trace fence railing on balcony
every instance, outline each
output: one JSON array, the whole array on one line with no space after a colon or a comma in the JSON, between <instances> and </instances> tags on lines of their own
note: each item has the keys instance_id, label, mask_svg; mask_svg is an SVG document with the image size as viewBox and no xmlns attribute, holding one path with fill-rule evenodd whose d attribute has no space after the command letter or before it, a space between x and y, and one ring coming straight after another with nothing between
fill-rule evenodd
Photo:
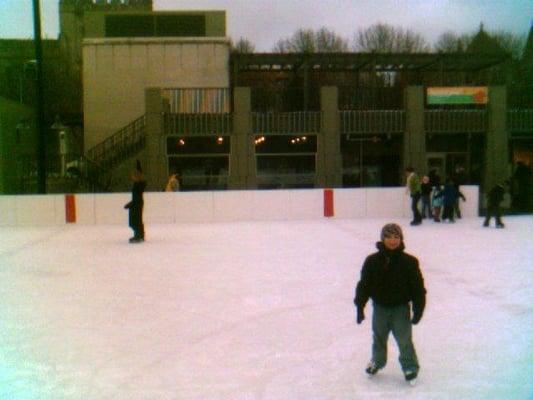
<instances>
[{"instance_id":1,"label":"fence railing on balcony","mask_svg":"<svg viewBox=\"0 0 533 400\"><path fill-rule=\"evenodd\" d=\"M514 133L533 132L533 109L517 109L513 110L507 110L507 127L509 132Z\"/></svg>"},{"instance_id":2,"label":"fence railing on balcony","mask_svg":"<svg viewBox=\"0 0 533 400\"><path fill-rule=\"evenodd\" d=\"M363 133L386 133L403 132L405 128L405 112L402 110L370 110L366 111L353 110L349 111L339 111L340 125L340 131L342 134Z\"/></svg>"},{"instance_id":3,"label":"fence railing on balcony","mask_svg":"<svg viewBox=\"0 0 533 400\"><path fill-rule=\"evenodd\" d=\"M252 132L255 134L300 134L319 133L321 129L321 112L290 112L280 113L269 112L265 113L252 113Z\"/></svg>"},{"instance_id":4,"label":"fence railing on balcony","mask_svg":"<svg viewBox=\"0 0 533 400\"><path fill-rule=\"evenodd\" d=\"M178 113L190 114L207 113L205 114L226 113L231 112L231 90L228 88L170 88L162 90L162 97L167 103L167 112L171 114L180 114Z\"/></svg>"},{"instance_id":5,"label":"fence railing on balcony","mask_svg":"<svg viewBox=\"0 0 533 400\"><path fill-rule=\"evenodd\" d=\"M485 110L427 110L424 112L425 126L425 131L434 133L445 132L456 132L460 133L469 132L484 132L487 128L487 114Z\"/></svg>"},{"instance_id":6,"label":"fence railing on balcony","mask_svg":"<svg viewBox=\"0 0 533 400\"><path fill-rule=\"evenodd\" d=\"M86 153L86 157L93 162L105 169L111 168L117 165L137 152L144 147L146 135L145 129L146 125L145 120L145 116L143 115L100 143L90 149Z\"/></svg>"},{"instance_id":7,"label":"fence railing on balcony","mask_svg":"<svg viewBox=\"0 0 533 400\"><path fill-rule=\"evenodd\" d=\"M187 114L181 113L179 114L165 114L164 119L164 131L166 135L210 135L214 134L221 135L226 135L231 134L233 122L232 114L226 113L221 113Z\"/></svg>"}]
</instances>

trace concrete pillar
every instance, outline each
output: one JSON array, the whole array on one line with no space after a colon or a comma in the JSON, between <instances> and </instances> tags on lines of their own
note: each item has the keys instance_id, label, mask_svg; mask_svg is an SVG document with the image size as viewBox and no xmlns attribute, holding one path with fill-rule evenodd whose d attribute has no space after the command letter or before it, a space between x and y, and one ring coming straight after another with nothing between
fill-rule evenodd
<instances>
[{"instance_id":1,"label":"concrete pillar","mask_svg":"<svg viewBox=\"0 0 533 400\"><path fill-rule=\"evenodd\" d=\"M409 166L413 167L419 175L427 173L426 156L426 146L424 120L424 86L408 86L405 90L404 94L405 98L406 124L404 135L404 146L403 169Z\"/></svg>"},{"instance_id":2,"label":"concrete pillar","mask_svg":"<svg viewBox=\"0 0 533 400\"><path fill-rule=\"evenodd\" d=\"M496 184L510 177L511 171L511 166L509 160L508 133L506 128L507 104L507 95L505 86L491 86L489 89L489 96L487 108L488 114L488 121L486 141L486 163L484 181L485 190L488 190Z\"/></svg>"},{"instance_id":3,"label":"concrete pillar","mask_svg":"<svg viewBox=\"0 0 533 400\"><path fill-rule=\"evenodd\" d=\"M321 99L322 121L321 132L317 139L316 187L328 187L333 188L342 186L342 160L340 148L340 129L338 107L338 87L321 87Z\"/></svg>"},{"instance_id":4,"label":"concrete pillar","mask_svg":"<svg viewBox=\"0 0 533 400\"><path fill-rule=\"evenodd\" d=\"M233 134L231 138L230 170L229 181L229 189L255 189L257 186L255 161L254 138L252 134L251 105L251 89L248 87L235 87L233 95L234 104L233 123Z\"/></svg>"},{"instance_id":5,"label":"concrete pillar","mask_svg":"<svg viewBox=\"0 0 533 400\"><path fill-rule=\"evenodd\" d=\"M144 174L147 181L147 190L152 191L160 191L164 189L168 177L166 169L167 165L166 142L165 144L166 136L163 131L162 114L163 113L161 90L160 88L147 88L145 91L145 106L146 128L146 140L145 155L142 161Z\"/></svg>"}]
</instances>

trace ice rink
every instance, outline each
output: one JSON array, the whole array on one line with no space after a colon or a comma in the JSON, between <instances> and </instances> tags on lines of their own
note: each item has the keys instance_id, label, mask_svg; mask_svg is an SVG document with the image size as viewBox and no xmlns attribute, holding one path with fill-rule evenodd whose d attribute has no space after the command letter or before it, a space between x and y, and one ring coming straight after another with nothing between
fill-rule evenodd
<instances>
[{"instance_id":1,"label":"ice rink","mask_svg":"<svg viewBox=\"0 0 533 400\"><path fill-rule=\"evenodd\" d=\"M146 225L147 241L142 244L127 244L132 232L126 226L108 225L84 226L76 225L42 228L1 227L0 237L0 400L273 400L474 399L533 400L533 216L505 217L506 229L483 228L481 218L461 219L455 224L424 223L421 227L410 227L407 220L374 219L155 225ZM355 324L354 289L365 256L374 251L382 224L398 221L404 229L406 251L419 257L429 297L424 319L413 329L421 370L416 388L405 384L397 359L398 353L392 335L389 340L389 363L373 380L365 377L364 369L371 355L371 303L366 308L367 319L360 325Z\"/></svg>"}]
</instances>

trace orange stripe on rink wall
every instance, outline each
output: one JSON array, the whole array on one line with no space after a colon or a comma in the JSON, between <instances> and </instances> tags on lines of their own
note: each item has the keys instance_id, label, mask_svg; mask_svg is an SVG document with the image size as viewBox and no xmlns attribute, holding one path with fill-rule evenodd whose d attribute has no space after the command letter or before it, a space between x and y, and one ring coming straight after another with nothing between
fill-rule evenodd
<instances>
[{"instance_id":1,"label":"orange stripe on rink wall","mask_svg":"<svg viewBox=\"0 0 533 400\"><path fill-rule=\"evenodd\" d=\"M76 221L76 210L75 195L71 194L66 194L65 197L65 213L66 223L75 223Z\"/></svg>"},{"instance_id":2,"label":"orange stripe on rink wall","mask_svg":"<svg viewBox=\"0 0 533 400\"><path fill-rule=\"evenodd\" d=\"M324 189L324 217L333 217L334 215L334 203L333 190L331 189Z\"/></svg>"}]
</instances>

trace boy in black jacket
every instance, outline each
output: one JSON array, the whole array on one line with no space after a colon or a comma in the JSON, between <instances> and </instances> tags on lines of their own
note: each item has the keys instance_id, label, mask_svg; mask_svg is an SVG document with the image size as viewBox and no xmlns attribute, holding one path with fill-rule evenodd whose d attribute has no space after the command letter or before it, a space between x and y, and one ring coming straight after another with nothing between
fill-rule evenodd
<instances>
[{"instance_id":1,"label":"boy in black jacket","mask_svg":"<svg viewBox=\"0 0 533 400\"><path fill-rule=\"evenodd\" d=\"M399 225L391 223L383 227L381 233L381 241L377 243L378 252L372 254L367 257L362 268L360 280L357 285L354 303L357 308L357 323L360 324L365 319L364 308L369 298L373 300L373 312L372 325L373 335L372 358L366 370L369 375L374 375L387 364L387 346L388 336L391 331L398 345L400 353L399 359L406 381L414 381L418 375L419 365L415 349L412 340L412 324L417 324L422 317L425 306L426 289L417 258L404 252L403 234ZM411 319L410 302L412 302L413 316Z\"/></svg>"}]
</instances>

